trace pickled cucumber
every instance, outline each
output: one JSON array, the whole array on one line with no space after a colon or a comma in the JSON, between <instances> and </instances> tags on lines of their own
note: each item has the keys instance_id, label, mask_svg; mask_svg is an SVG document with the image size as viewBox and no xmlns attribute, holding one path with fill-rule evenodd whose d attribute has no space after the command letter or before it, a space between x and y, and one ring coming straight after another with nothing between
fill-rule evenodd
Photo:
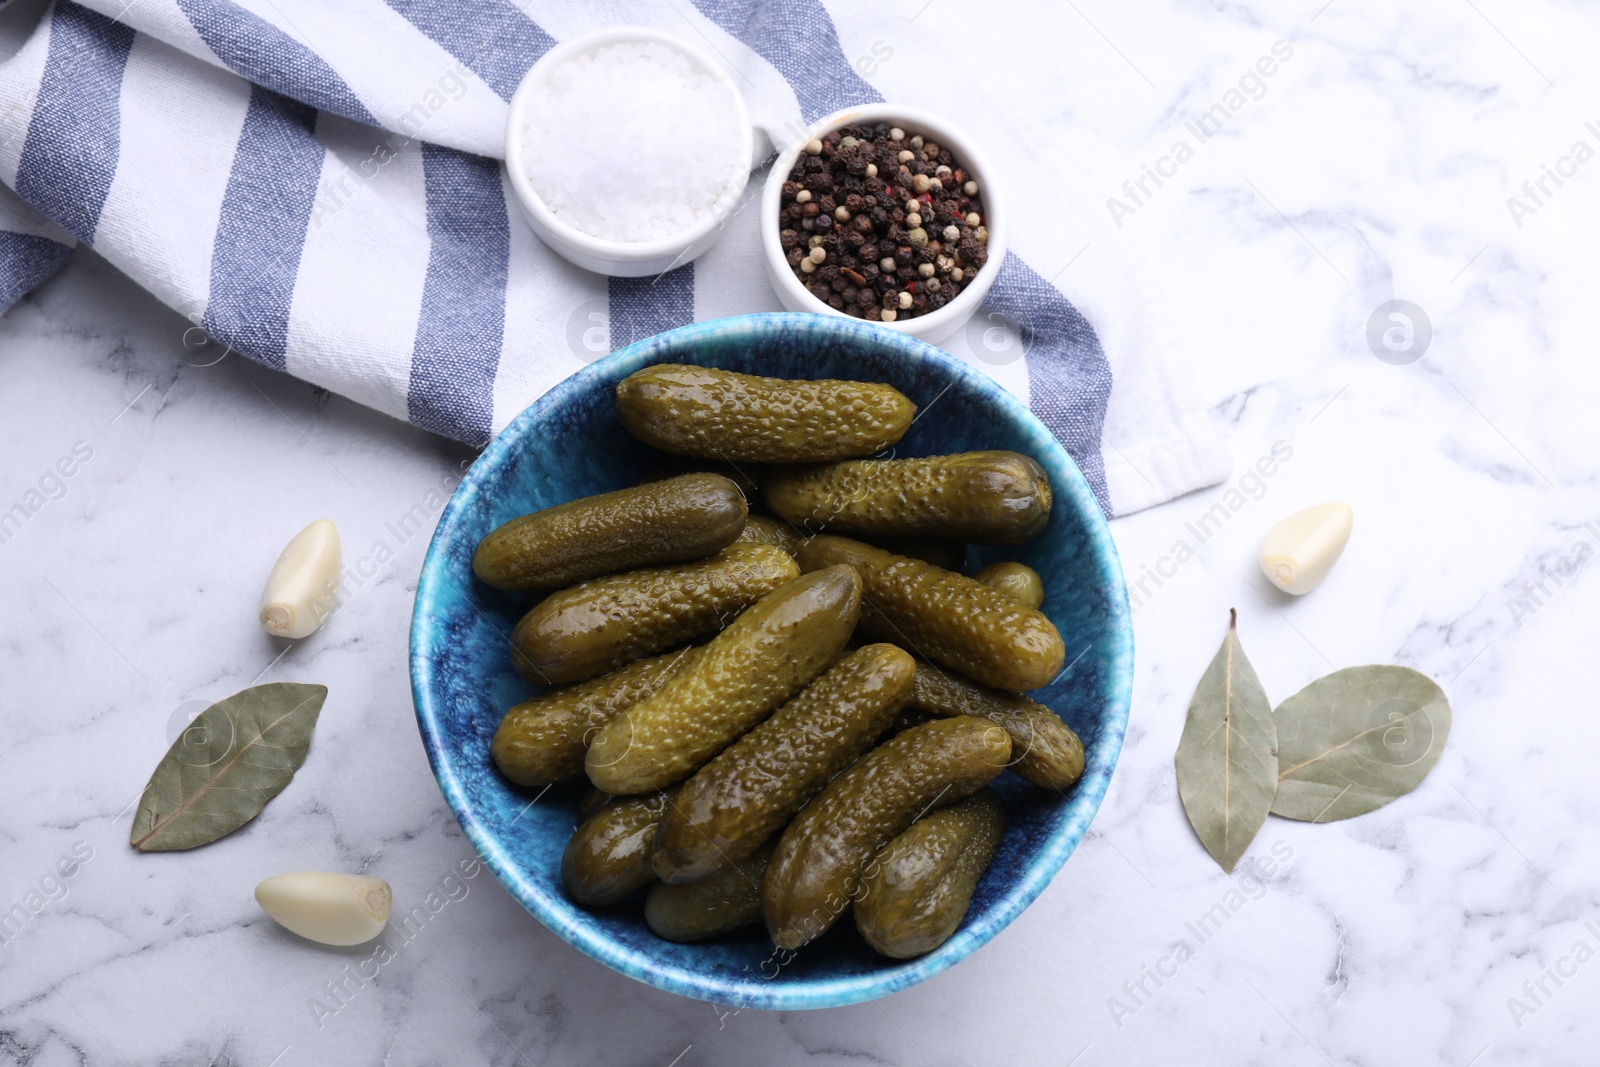
<instances>
[{"instance_id":1,"label":"pickled cucumber","mask_svg":"<svg viewBox=\"0 0 1600 1067\"><path fill-rule=\"evenodd\" d=\"M593 906L611 904L623 899L654 880L651 862L658 825L669 801L669 794L658 793L647 796L617 798L604 804L578 827L562 854L561 872L569 893L580 903Z\"/></svg>"},{"instance_id":2,"label":"pickled cucumber","mask_svg":"<svg viewBox=\"0 0 1600 1067\"><path fill-rule=\"evenodd\" d=\"M937 717L911 707L909 705L902 709L890 726L886 734L891 735L900 733L906 730L930 721Z\"/></svg>"},{"instance_id":3,"label":"pickled cucumber","mask_svg":"<svg viewBox=\"0 0 1600 1067\"><path fill-rule=\"evenodd\" d=\"M852 652L692 776L680 790L660 829L654 861L657 876L666 882L693 882L708 877L725 864L742 860L778 831L812 794L869 748L885 730L909 695L916 669L912 656L890 644L874 644Z\"/></svg>"},{"instance_id":4,"label":"pickled cucumber","mask_svg":"<svg viewBox=\"0 0 1600 1067\"><path fill-rule=\"evenodd\" d=\"M780 548L793 556L801 539L800 535L786 522L766 516L752 515L748 519L744 528L737 539L737 543L762 544Z\"/></svg>"},{"instance_id":5,"label":"pickled cucumber","mask_svg":"<svg viewBox=\"0 0 1600 1067\"><path fill-rule=\"evenodd\" d=\"M1062 667L1066 652L1061 638L1053 624L1042 614L973 579L842 537L822 534L801 544L797 557L804 571L848 563L862 578L862 633L890 641L995 688L1026 690L1048 684Z\"/></svg>"},{"instance_id":6,"label":"pickled cucumber","mask_svg":"<svg viewBox=\"0 0 1600 1067\"><path fill-rule=\"evenodd\" d=\"M711 555L736 540L749 512L743 495L731 479L708 473L693 473L650 484L575 500L511 520L492 531L478 545L473 558L473 573L492 587L516 591L557 589L616 571L696 559Z\"/></svg>"},{"instance_id":7,"label":"pickled cucumber","mask_svg":"<svg viewBox=\"0 0 1600 1067\"><path fill-rule=\"evenodd\" d=\"M584 791L579 801L578 812L580 823L588 818L609 804L615 798L592 787Z\"/></svg>"},{"instance_id":8,"label":"pickled cucumber","mask_svg":"<svg viewBox=\"0 0 1600 1067\"><path fill-rule=\"evenodd\" d=\"M584 680L712 633L757 600L797 576L796 562L780 549L765 545L733 544L707 560L636 570L594 579L550 595L524 615L512 634L514 665L529 679L546 685Z\"/></svg>"},{"instance_id":9,"label":"pickled cucumber","mask_svg":"<svg viewBox=\"0 0 1600 1067\"><path fill-rule=\"evenodd\" d=\"M644 793L683 779L811 681L836 659L854 629L859 609L861 582L850 567L822 568L786 584L757 602L707 645L700 656L653 695L610 722L595 738L586 757L586 770L595 787L614 794ZM749 547L781 556L781 551L763 546Z\"/></svg>"},{"instance_id":10,"label":"pickled cucumber","mask_svg":"<svg viewBox=\"0 0 1600 1067\"><path fill-rule=\"evenodd\" d=\"M944 717L964 715L982 717L1004 728L1012 739L1012 769L1022 778L1041 787L1064 790L1081 778L1085 764L1085 752L1080 738L1053 710L1019 694L984 687L925 661L918 661L908 709Z\"/></svg>"},{"instance_id":11,"label":"pickled cucumber","mask_svg":"<svg viewBox=\"0 0 1600 1067\"><path fill-rule=\"evenodd\" d=\"M893 840L864 875L862 893L853 908L857 927L869 944L881 954L898 960L923 955L944 943L959 926L968 909L974 889L996 852L1004 830L1004 807L993 793L985 790L957 804L923 818Z\"/></svg>"},{"instance_id":12,"label":"pickled cucumber","mask_svg":"<svg viewBox=\"0 0 1600 1067\"><path fill-rule=\"evenodd\" d=\"M1011 746L1008 734L985 719L958 717L925 723L890 738L837 777L798 814L781 836L763 883L763 915L777 947L794 950L825 932L846 910L861 888L861 876L880 849L933 807L968 797L1001 772L1009 759Z\"/></svg>"},{"instance_id":13,"label":"pickled cucumber","mask_svg":"<svg viewBox=\"0 0 1600 1067\"><path fill-rule=\"evenodd\" d=\"M763 485L763 498L775 514L808 531L823 530L870 538L923 537L992 544L1020 544L1038 535L1047 524L1053 496L1048 478L1040 464L1018 452L982 451L948 455L886 460L863 459L809 467L779 467L770 472Z\"/></svg>"},{"instance_id":14,"label":"pickled cucumber","mask_svg":"<svg viewBox=\"0 0 1600 1067\"><path fill-rule=\"evenodd\" d=\"M544 786L582 774L585 754L594 734L624 710L649 696L698 655L699 648L687 648L636 661L597 678L548 690L510 709L503 718L491 745L490 753L500 772L513 782L525 786Z\"/></svg>"},{"instance_id":15,"label":"pickled cucumber","mask_svg":"<svg viewBox=\"0 0 1600 1067\"><path fill-rule=\"evenodd\" d=\"M892 553L918 559L943 569L958 572L962 570L966 560L968 549L966 542L923 538L875 538L869 537L862 540Z\"/></svg>"},{"instance_id":16,"label":"pickled cucumber","mask_svg":"<svg viewBox=\"0 0 1600 1067\"><path fill-rule=\"evenodd\" d=\"M694 884L658 884L651 889L646 901L645 918L651 930L661 937L676 942L691 942L705 939L761 922L761 885L773 848L767 845L736 865L723 867L707 879Z\"/></svg>"},{"instance_id":17,"label":"pickled cucumber","mask_svg":"<svg viewBox=\"0 0 1600 1067\"><path fill-rule=\"evenodd\" d=\"M682 364L663 364L636 371L617 385L617 411L624 427L645 443L675 454L733 462L811 463L871 455L897 442L910 427L916 406L893 386L855 381L774 379Z\"/></svg>"},{"instance_id":18,"label":"pickled cucumber","mask_svg":"<svg viewBox=\"0 0 1600 1067\"><path fill-rule=\"evenodd\" d=\"M1038 610L1044 599L1043 583L1036 571L1018 562L998 562L985 567L974 576L976 580L1011 596L1029 608Z\"/></svg>"},{"instance_id":19,"label":"pickled cucumber","mask_svg":"<svg viewBox=\"0 0 1600 1067\"><path fill-rule=\"evenodd\" d=\"M640 484L654 483L692 473L708 473L720 475L734 482L744 495L747 502L759 497L759 488L765 469L763 465L748 463L733 463L674 456L661 456L640 481Z\"/></svg>"}]
</instances>

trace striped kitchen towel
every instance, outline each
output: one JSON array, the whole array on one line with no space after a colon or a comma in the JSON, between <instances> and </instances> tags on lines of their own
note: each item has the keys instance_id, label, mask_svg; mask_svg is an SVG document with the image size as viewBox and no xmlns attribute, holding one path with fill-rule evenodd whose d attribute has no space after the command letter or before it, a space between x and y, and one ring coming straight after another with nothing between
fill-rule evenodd
<instances>
[{"instance_id":1,"label":"striped kitchen towel","mask_svg":"<svg viewBox=\"0 0 1600 1067\"><path fill-rule=\"evenodd\" d=\"M537 396L587 362L634 340L690 321L778 307L763 275L754 208L760 173L720 244L699 260L654 279L609 279L573 268L545 248L524 223L499 163L507 100L526 69L556 41L622 22L668 29L722 57L739 82L759 131L756 166L816 119L845 105L890 97L937 110L976 132L1001 169L1023 179L1049 174L1050 226L1018 227L984 311L946 347L986 370L1023 399L1071 451L1107 513L1124 514L1223 479L1230 461L1197 395L1161 299L1109 229L1101 197L1062 184L1072 169L1042 144L991 122L993 115L1044 107L1031 99L1005 99L1002 86L965 86L961 100L920 100L927 87L909 57L960 53L959 24L885 17L878 6L804 0L112 0L16 0L0 10L0 287L3 308L55 272L82 241L231 350L438 433L479 446ZM1055 256L1065 235L1091 253L1092 267L1069 272Z\"/></svg>"}]
</instances>

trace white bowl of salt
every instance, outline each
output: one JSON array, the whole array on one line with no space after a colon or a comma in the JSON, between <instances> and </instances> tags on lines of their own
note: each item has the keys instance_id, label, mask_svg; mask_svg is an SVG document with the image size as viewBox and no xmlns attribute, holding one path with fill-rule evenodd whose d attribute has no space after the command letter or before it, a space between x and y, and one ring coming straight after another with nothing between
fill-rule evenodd
<instances>
[{"instance_id":1,"label":"white bowl of salt","mask_svg":"<svg viewBox=\"0 0 1600 1067\"><path fill-rule=\"evenodd\" d=\"M510 100L505 161L514 191L534 231L558 254L582 268L617 277L653 276L689 262L713 245L745 189L750 170L753 134L743 99L728 73L700 50L668 34L644 27L613 27L553 47L531 68Z\"/></svg>"}]
</instances>

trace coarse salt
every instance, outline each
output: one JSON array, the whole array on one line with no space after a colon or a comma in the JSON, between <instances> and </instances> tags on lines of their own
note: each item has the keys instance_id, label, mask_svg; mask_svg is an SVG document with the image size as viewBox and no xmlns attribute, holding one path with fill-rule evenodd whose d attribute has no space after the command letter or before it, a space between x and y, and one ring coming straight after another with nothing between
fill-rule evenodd
<instances>
[{"instance_id":1,"label":"coarse salt","mask_svg":"<svg viewBox=\"0 0 1600 1067\"><path fill-rule=\"evenodd\" d=\"M560 220L596 238L637 243L672 237L714 216L738 169L749 161L737 159L742 141L736 101L727 85L696 67L682 52L660 42L608 44L563 62L525 103L522 165L540 199Z\"/></svg>"}]
</instances>

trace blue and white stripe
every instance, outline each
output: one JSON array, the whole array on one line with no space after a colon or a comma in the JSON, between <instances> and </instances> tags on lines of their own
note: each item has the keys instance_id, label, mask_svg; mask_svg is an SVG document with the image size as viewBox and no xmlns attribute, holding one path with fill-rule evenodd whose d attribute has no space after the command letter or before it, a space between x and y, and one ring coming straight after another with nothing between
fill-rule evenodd
<instances>
[{"instance_id":1,"label":"blue and white stripe","mask_svg":"<svg viewBox=\"0 0 1600 1067\"><path fill-rule=\"evenodd\" d=\"M498 161L508 98L526 68L558 40L595 27L590 5L548 0L534 17L514 0L140 0L58 0L0 64L0 181L17 195L0 189L0 308L51 275L81 240L236 351L436 432L479 446L537 395L594 357L597 327L610 349L698 318L776 306L761 277L753 209L737 215L725 240L699 261L650 280L606 279L569 267L537 242L520 216ZM756 125L776 144L824 113L880 96L850 61L821 0L636 0L629 20L698 35L738 73ZM1111 397L1120 384L1093 326L1061 292L1013 253L1006 258L989 308L1022 324L1027 339L1026 378L1009 382L1071 450L1104 508L1116 510L1103 459ZM1214 454L1176 477L1166 496L1203 484Z\"/></svg>"}]
</instances>

